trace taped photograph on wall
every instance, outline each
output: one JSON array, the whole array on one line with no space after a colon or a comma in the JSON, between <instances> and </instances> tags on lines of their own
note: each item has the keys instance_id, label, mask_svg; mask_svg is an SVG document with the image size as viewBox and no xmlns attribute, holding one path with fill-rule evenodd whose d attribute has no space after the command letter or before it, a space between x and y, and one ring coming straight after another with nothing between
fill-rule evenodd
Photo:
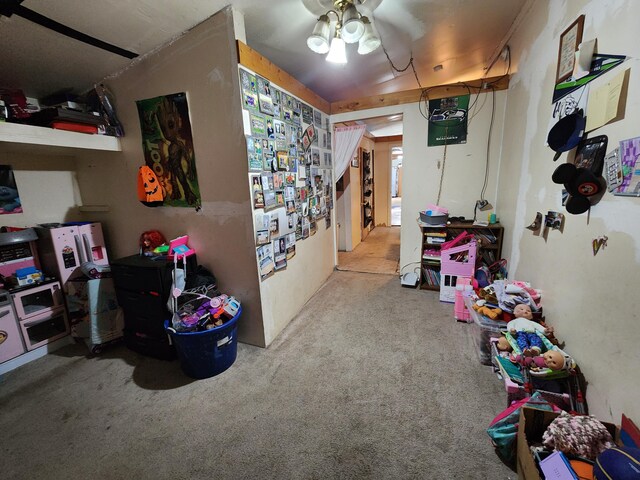
<instances>
[{"instance_id":1,"label":"taped photograph on wall","mask_svg":"<svg viewBox=\"0 0 640 480\"><path fill-rule=\"evenodd\" d=\"M436 146L458 144L464 144L467 140L467 125L469 101L470 95L463 95L454 97L439 99L429 100L428 146Z\"/></svg>"},{"instance_id":2,"label":"taped photograph on wall","mask_svg":"<svg viewBox=\"0 0 640 480\"><path fill-rule=\"evenodd\" d=\"M19 195L12 168L8 165L0 165L0 214L14 214L23 212Z\"/></svg>"},{"instance_id":3,"label":"taped photograph on wall","mask_svg":"<svg viewBox=\"0 0 640 480\"><path fill-rule=\"evenodd\" d=\"M166 193L164 201L164 206L187 207L200 207L201 199L197 176L191 126L186 95L185 92L136 101L142 133L142 143L146 166L150 167L158 178Z\"/></svg>"}]
</instances>

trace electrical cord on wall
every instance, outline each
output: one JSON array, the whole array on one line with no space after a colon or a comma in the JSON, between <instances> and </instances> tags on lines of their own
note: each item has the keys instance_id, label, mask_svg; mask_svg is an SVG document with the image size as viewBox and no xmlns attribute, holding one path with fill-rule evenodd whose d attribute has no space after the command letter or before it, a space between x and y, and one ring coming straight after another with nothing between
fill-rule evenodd
<instances>
[{"instance_id":1,"label":"electrical cord on wall","mask_svg":"<svg viewBox=\"0 0 640 480\"><path fill-rule=\"evenodd\" d=\"M384 53L391 67L395 72L402 73L406 71L411 66L414 76L419 87L421 89L423 88L419 79L415 68L413 55L412 53L409 61L404 68L399 68L395 66L388 53L385 47L381 37L381 45Z\"/></svg>"},{"instance_id":2,"label":"electrical cord on wall","mask_svg":"<svg viewBox=\"0 0 640 480\"><path fill-rule=\"evenodd\" d=\"M485 172L483 185L480 196L480 200L484 200L484 196L488 185L488 175L490 160L490 152L492 131L494 123L496 102L495 97L495 88L491 85L492 97L492 109L487 141L486 154Z\"/></svg>"},{"instance_id":3,"label":"electrical cord on wall","mask_svg":"<svg viewBox=\"0 0 640 480\"><path fill-rule=\"evenodd\" d=\"M400 278L401 276L402 278L402 273L405 268L411 265L419 265L422 263L419 261L417 262L411 262L405 265L399 269ZM414 274L415 272L418 276L420 272L420 268L419 266L414 268Z\"/></svg>"},{"instance_id":4,"label":"electrical cord on wall","mask_svg":"<svg viewBox=\"0 0 640 480\"><path fill-rule=\"evenodd\" d=\"M487 83L487 87L488 86L494 85L502 80L510 74L511 68L511 57L510 48L507 44L504 48L506 51L507 71L495 81ZM491 70L495 64L495 60L487 69L484 74L483 78L486 78ZM498 57L497 56L496 61Z\"/></svg>"},{"instance_id":5,"label":"electrical cord on wall","mask_svg":"<svg viewBox=\"0 0 640 480\"><path fill-rule=\"evenodd\" d=\"M445 168L446 162L447 149L448 127L445 127L445 140L443 156L441 174L440 173L439 187L437 196L436 205L439 205L441 196Z\"/></svg>"},{"instance_id":6,"label":"electrical cord on wall","mask_svg":"<svg viewBox=\"0 0 640 480\"><path fill-rule=\"evenodd\" d=\"M494 81L484 83L478 87L469 85L463 81L458 83L465 87L470 97L472 88L477 90L475 98L471 104L467 109L467 115L476 105L483 90L491 89L492 95L492 109L487 141L485 168L485 172L480 196L480 200L484 201L484 197L488 184L488 175L490 163L490 158L491 138L495 116L495 90L494 85L500 82L510 74L511 68L511 55L510 48L508 45L504 47L506 54L507 68L505 73ZM399 68L394 64L389 55L381 39L381 45L387 59L392 69L399 73L403 73L411 67L418 85L421 91L418 107L421 114L429 123L436 123L431 119L432 113L429 108L429 92L438 87L433 87L423 88L419 79L415 67L413 54L411 54L410 60L404 68ZM441 196L446 163L447 149L447 127L445 127L445 142L436 205L439 205ZM486 70L483 78L486 78L496 62L498 56ZM474 220L476 216L476 212L474 208ZM468 128L469 119L466 126Z\"/></svg>"}]
</instances>

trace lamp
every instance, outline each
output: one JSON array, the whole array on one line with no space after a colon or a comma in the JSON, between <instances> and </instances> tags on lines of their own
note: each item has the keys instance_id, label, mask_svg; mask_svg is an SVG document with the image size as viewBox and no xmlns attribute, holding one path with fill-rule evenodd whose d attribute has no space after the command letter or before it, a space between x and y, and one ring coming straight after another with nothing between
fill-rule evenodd
<instances>
[{"instance_id":1,"label":"lamp","mask_svg":"<svg viewBox=\"0 0 640 480\"><path fill-rule=\"evenodd\" d=\"M328 15L322 15L318 20L311 35L308 37L307 42L308 47L313 51L320 54L328 53L330 49L329 39L330 31L330 20Z\"/></svg>"},{"instance_id":2,"label":"lamp","mask_svg":"<svg viewBox=\"0 0 640 480\"><path fill-rule=\"evenodd\" d=\"M481 200L477 200L475 205L474 212L474 222L476 221L477 213L478 210L483 211L491 210L493 207L488 201L484 199L479 199Z\"/></svg>"},{"instance_id":3,"label":"lamp","mask_svg":"<svg viewBox=\"0 0 640 480\"><path fill-rule=\"evenodd\" d=\"M353 0L333 0L335 10L331 10L320 16L311 34L307 39L307 45L313 51L320 54L328 53L327 61L346 64L346 44L358 43L358 53L362 55L368 54L375 50L381 45L381 41L369 18L359 13ZM330 13L336 16L336 22L334 28L334 37L330 43L331 26Z\"/></svg>"},{"instance_id":4,"label":"lamp","mask_svg":"<svg viewBox=\"0 0 640 480\"><path fill-rule=\"evenodd\" d=\"M364 32L364 25L356 8L353 4L349 4L342 12L342 37L345 43L357 43Z\"/></svg>"},{"instance_id":5,"label":"lamp","mask_svg":"<svg viewBox=\"0 0 640 480\"><path fill-rule=\"evenodd\" d=\"M334 63L343 64L347 64L345 41L341 37L340 30L336 30L336 34L331 43L330 49L328 54L326 58L326 61Z\"/></svg>"},{"instance_id":6,"label":"lamp","mask_svg":"<svg viewBox=\"0 0 640 480\"><path fill-rule=\"evenodd\" d=\"M375 32L371 23L367 17L363 15L362 20L364 27L364 32L359 41L358 54L365 55L375 50L381 45L381 41Z\"/></svg>"}]
</instances>

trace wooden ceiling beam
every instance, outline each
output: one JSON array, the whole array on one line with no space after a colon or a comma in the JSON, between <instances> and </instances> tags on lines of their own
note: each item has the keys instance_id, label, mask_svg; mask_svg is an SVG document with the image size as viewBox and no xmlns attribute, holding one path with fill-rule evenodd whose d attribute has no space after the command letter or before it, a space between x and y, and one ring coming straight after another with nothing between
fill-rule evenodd
<instances>
[{"instance_id":1,"label":"wooden ceiling beam","mask_svg":"<svg viewBox=\"0 0 640 480\"><path fill-rule=\"evenodd\" d=\"M237 39L238 63L259 75L274 83L280 88L285 90L326 114L330 114L330 103L308 88L289 74L277 66L247 45Z\"/></svg>"},{"instance_id":2,"label":"wooden ceiling beam","mask_svg":"<svg viewBox=\"0 0 640 480\"><path fill-rule=\"evenodd\" d=\"M402 142L403 138L403 135L394 135L390 136L386 136L376 137L374 139L376 143L381 142Z\"/></svg>"},{"instance_id":3,"label":"wooden ceiling beam","mask_svg":"<svg viewBox=\"0 0 640 480\"><path fill-rule=\"evenodd\" d=\"M431 99L445 98L462 95L469 93L469 89L473 95L486 84L491 85L495 91L508 89L509 83L509 76L488 77L488 78L450 84L427 87L423 89L416 89L361 98L354 100L340 101L331 103L331 107L330 114L334 114L357 111L389 106L393 106L411 103L416 103L420 101L423 90L428 90L428 97ZM491 91L490 87L482 90L487 93ZM469 87L468 90L465 84Z\"/></svg>"}]
</instances>

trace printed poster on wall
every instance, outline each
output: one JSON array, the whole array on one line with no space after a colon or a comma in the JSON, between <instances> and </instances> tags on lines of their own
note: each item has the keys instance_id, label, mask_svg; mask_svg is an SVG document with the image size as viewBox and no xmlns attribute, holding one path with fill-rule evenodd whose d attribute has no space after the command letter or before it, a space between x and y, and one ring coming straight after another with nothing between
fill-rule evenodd
<instances>
[{"instance_id":1,"label":"printed poster on wall","mask_svg":"<svg viewBox=\"0 0 640 480\"><path fill-rule=\"evenodd\" d=\"M429 110L430 114L428 130L428 146L436 146L458 144L464 144L467 140L467 127L469 100L470 95L461 96L439 99L429 100Z\"/></svg>"},{"instance_id":2,"label":"printed poster on wall","mask_svg":"<svg viewBox=\"0 0 640 480\"><path fill-rule=\"evenodd\" d=\"M23 211L12 168L8 165L0 165L0 214L11 214L22 213Z\"/></svg>"},{"instance_id":3,"label":"printed poster on wall","mask_svg":"<svg viewBox=\"0 0 640 480\"><path fill-rule=\"evenodd\" d=\"M141 126L143 149L146 165L153 170L163 187L165 192L164 205L179 207L201 207L201 197L197 177L194 149L186 93L177 93L144 100L136 101Z\"/></svg>"}]
</instances>

